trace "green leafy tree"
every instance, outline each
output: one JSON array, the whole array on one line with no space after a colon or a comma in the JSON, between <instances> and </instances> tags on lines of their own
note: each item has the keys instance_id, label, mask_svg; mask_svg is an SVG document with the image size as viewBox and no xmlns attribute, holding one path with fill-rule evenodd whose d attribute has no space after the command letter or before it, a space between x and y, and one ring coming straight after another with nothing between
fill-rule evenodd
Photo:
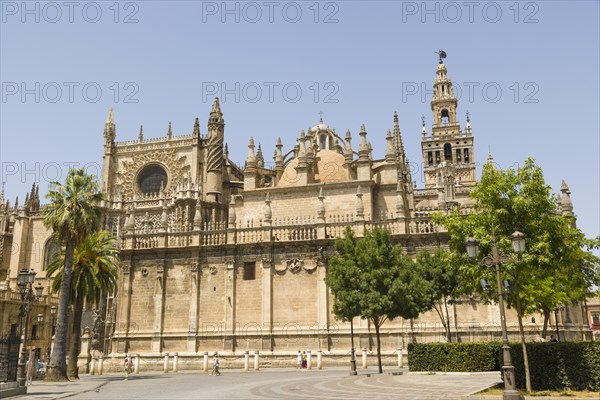
<instances>
[{"instance_id":1,"label":"green leafy tree","mask_svg":"<svg viewBox=\"0 0 600 400\"><path fill-rule=\"evenodd\" d=\"M67 375L69 379L79 379L77 363L81 348L81 321L84 308L84 304L98 304L104 296L113 291L116 286L118 259L118 249L116 245L116 240L108 231L100 231L94 233L75 248L73 258L73 267L70 300L72 306L73 314L68 352L69 356L67 368ZM54 278L52 284L52 292L60 292L64 266L65 254L64 248L60 256L48 266L47 276Z\"/></svg>"},{"instance_id":2,"label":"green leafy tree","mask_svg":"<svg viewBox=\"0 0 600 400\"><path fill-rule=\"evenodd\" d=\"M531 391L531 387L523 324L523 317L544 307L551 307L555 304L582 301L590 292L590 286L598 281L598 258L582 247L588 243L582 233L575 227L571 218L557 213L557 201L549 186L545 184L542 170L530 157L518 170L498 170L489 165L484 166L482 176L470 196L476 201L474 212L465 217L458 212L447 215L436 214L433 220L448 227L451 248L458 253L464 253L466 237L472 235L480 241L480 256L492 254L491 226L495 227L498 249L505 254L512 254L511 235L516 229L526 234L527 249L521 260L513 260L502 266L503 279L511 281L511 289L506 298L508 306L517 310L520 336L523 349L527 391ZM469 276L479 279L483 276L494 282L494 273L491 269L485 271L474 265L465 265Z\"/></svg>"},{"instance_id":3,"label":"green leafy tree","mask_svg":"<svg viewBox=\"0 0 600 400\"><path fill-rule=\"evenodd\" d=\"M100 221L100 210L95 206L103 197L99 190L94 176L86 174L83 168L79 169L71 169L68 173L64 184L57 182L52 182L47 197L51 201L42 210L45 225L52 230L52 235L56 241L65 247L64 266L61 280L59 302L57 316L57 327L53 349L45 379L49 381L61 381L68 380L66 370L66 356L68 325L68 312L71 283L72 279L73 256L75 248L93 232L97 231Z\"/></svg>"},{"instance_id":4,"label":"green leafy tree","mask_svg":"<svg viewBox=\"0 0 600 400\"><path fill-rule=\"evenodd\" d=\"M449 309L449 305L459 304L461 296L469 291L469 286L464 284L460 268L460 264L461 258L455 257L455 254L440 248L433 254L425 250L421 251L416 258L415 266L426 281L430 282L429 301L431 307L436 313L440 319L445 331L447 341L452 342ZM458 340L458 331L455 324L455 329L457 333L457 342Z\"/></svg>"},{"instance_id":5,"label":"green leafy tree","mask_svg":"<svg viewBox=\"0 0 600 400\"><path fill-rule=\"evenodd\" d=\"M379 372L383 372L381 360L380 328L387 321L400 316L407 319L415 318L427 308L427 282L415 272L414 265L411 259L401 254L400 246L392 244L388 231L376 228L371 232L366 232L364 238L357 240L348 226L344 233L344 238L339 238L336 242L336 254L330 261L326 282L334 295L334 313L345 319L358 315L369 320L375 329Z\"/></svg>"}]
</instances>

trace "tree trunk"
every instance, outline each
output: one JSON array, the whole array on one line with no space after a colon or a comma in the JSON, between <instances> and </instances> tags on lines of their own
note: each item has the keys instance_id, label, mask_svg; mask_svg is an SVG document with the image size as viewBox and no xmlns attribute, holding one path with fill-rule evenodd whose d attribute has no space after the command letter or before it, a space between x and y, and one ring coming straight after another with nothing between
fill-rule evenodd
<instances>
[{"instance_id":1,"label":"tree trunk","mask_svg":"<svg viewBox=\"0 0 600 400\"><path fill-rule=\"evenodd\" d=\"M438 304L434 303L433 305L433 309L435 310L439 317L442 323L447 341L450 342L451 340L449 337L450 333L449 326L443 313L441 302Z\"/></svg>"},{"instance_id":2,"label":"tree trunk","mask_svg":"<svg viewBox=\"0 0 600 400\"><path fill-rule=\"evenodd\" d=\"M73 318L70 332L69 353L67 369L67 375L70 380L79 380L78 371L78 359L81 349L81 322L83 310L83 299L78 299L73 306Z\"/></svg>"},{"instance_id":3,"label":"tree trunk","mask_svg":"<svg viewBox=\"0 0 600 400\"><path fill-rule=\"evenodd\" d=\"M443 296L443 301L446 313L446 323L444 324L446 329L447 340L448 342L452 342L452 340L450 328L450 322L448 309L447 300L445 296Z\"/></svg>"},{"instance_id":4,"label":"tree trunk","mask_svg":"<svg viewBox=\"0 0 600 400\"><path fill-rule=\"evenodd\" d=\"M531 385L530 373L529 366L527 350L525 341L525 337L520 305L520 301L517 294L516 300L517 304L517 309L519 328L521 340L523 354L525 374L526 380L526 389L528 394L530 394L532 390Z\"/></svg>"},{"instance_id":5,"label":"tree trunk","mask_svg":"<svg viewBox=\"0 0 600 400\"><path fill-rule=\"evenodd\" d=\"M451 306L453 306L454 322L455 329L456 341L458 344L461 340L460 339L458 325L457 316L456 303L455 303Z\"/></svg>"},{"instance_id":6,"label":"tree trunk","mask_svg":"<svg viewBox=\"0 0 600 400\"><path fill-rule=\"evenodd\" d=\"M62 276L57 314L57 327L55 335L54 345L47 371L45 377L45 381L50 381L54 382L63 381L68 381L66 370L66 354L68 327L68 312L71 282L72 278L72 263L75 244L70 241L66 243L65 256L65 262Z\"/></svg>"},{"instance_id":7,"label":"tree trunk","mask_svg":"<svg viewBox=\"0 0 600 400\"><path fill-rule=\"evenodd\" d=\"M380 375L382 373L383 373L381 356L380 335L380 330L379 321L375 322L374 320L373 323L375 327L376 332L377 348L378 367Z\"/></svg>"},{"instance_id":8,"label":"tree trunk","mask_svg":"<svg viewBox=\"0 0 600 400\"><path fill-rule=\"evenodd\" d=\"M542 335L541 335L543 339L546 339L547 333L548 324L550 316L550 311L548 308L544 307L541 309L543 310L544 318L543 326Z\"/></svg>"}]
</instances>

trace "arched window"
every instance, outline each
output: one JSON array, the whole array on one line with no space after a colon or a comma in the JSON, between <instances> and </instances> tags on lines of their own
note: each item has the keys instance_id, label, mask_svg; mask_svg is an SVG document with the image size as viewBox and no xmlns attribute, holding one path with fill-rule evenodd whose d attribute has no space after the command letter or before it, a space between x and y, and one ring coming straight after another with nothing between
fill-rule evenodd
<instances>
[{"instance_id":1,"label":"arched window","mask_svg":"<svg viewBox=\"0 0 600 400\"><path fill-rule=\"evenodd\" d=\"M326 136L324 135L320 135L319 137L320 149L322 150L326 149Z\"/></svg>"},{"instance_id":2,"label":"arched window","mask_svg":"<svg viewBox=\"0 0 600 400\"><path fill-rule=\"evenodd\" d=\"M50 263L60 256L61 246L54 240L51 239L46 242L44 253L44 262L43 269L46 270Z\"/></svg>"},{"instance_id":3,"label":"arched window","mask_svg":"<svg viewBox=\"0 0 600 400\"><path fill-rule=\"evenodd\" d=\"M447 161L452 161L452 147L450 143L446 143L445 145L444 143L444 159Z\"/></svg>"},{"instance_id":4,"label":"arched window","mask_svg":"<svg viewBox=\"0 0 600 400\"><path fill-rule=\"evenodd\" d=\"M441 112L441 123L445 125L449 123L449 113L447 109L443 109Z\"/></svg>"}]
</instances>

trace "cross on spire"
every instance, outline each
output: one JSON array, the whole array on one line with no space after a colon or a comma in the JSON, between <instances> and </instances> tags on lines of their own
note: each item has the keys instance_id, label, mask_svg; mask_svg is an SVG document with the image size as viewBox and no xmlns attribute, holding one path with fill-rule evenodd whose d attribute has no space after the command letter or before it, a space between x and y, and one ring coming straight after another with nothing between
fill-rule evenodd
<instances>
[{"instance_id":1,"label":"cross on spire","mask_svg":"<svg viewBox=\"0 0 600 400\"><path fill-rule=\"evenodd\" d=\"M323 123L323 113L324 115L323 111L319 111L320 119L320 123Z\"/></svg>"}]
</instances>

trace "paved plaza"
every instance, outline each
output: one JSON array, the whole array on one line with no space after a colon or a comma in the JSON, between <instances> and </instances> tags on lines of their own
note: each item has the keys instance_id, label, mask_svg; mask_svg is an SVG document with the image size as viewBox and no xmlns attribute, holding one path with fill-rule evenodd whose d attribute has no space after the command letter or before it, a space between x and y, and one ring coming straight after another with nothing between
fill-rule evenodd
<instances>
[{"instance_id":1,"label":"paved plaza","mask_svg":"<svg viewBox=\"0 0 600 400\"><path fill-rule=\"evenodd\" d=\"M269 369L249 372L224 370L222 376L211 376L205 373L186 373L173 374L151 373L130 376L129 381L124 381L122 375L114 374L99 376L82 375L82 381L58 384L39 381L29 387L26 399L55 399L60 398L81 399L151 399L155 400L170 399L373 399L460 399L467 395L492 385L500 380L499 373L459 374L407 374L405 369L403 375L377 374L374 370L360 371L358 376L349 376L347 370L338 369L316 370ZM25 396L19 396L14 399L25 398Z\"/></svg>"}]
</instances>

